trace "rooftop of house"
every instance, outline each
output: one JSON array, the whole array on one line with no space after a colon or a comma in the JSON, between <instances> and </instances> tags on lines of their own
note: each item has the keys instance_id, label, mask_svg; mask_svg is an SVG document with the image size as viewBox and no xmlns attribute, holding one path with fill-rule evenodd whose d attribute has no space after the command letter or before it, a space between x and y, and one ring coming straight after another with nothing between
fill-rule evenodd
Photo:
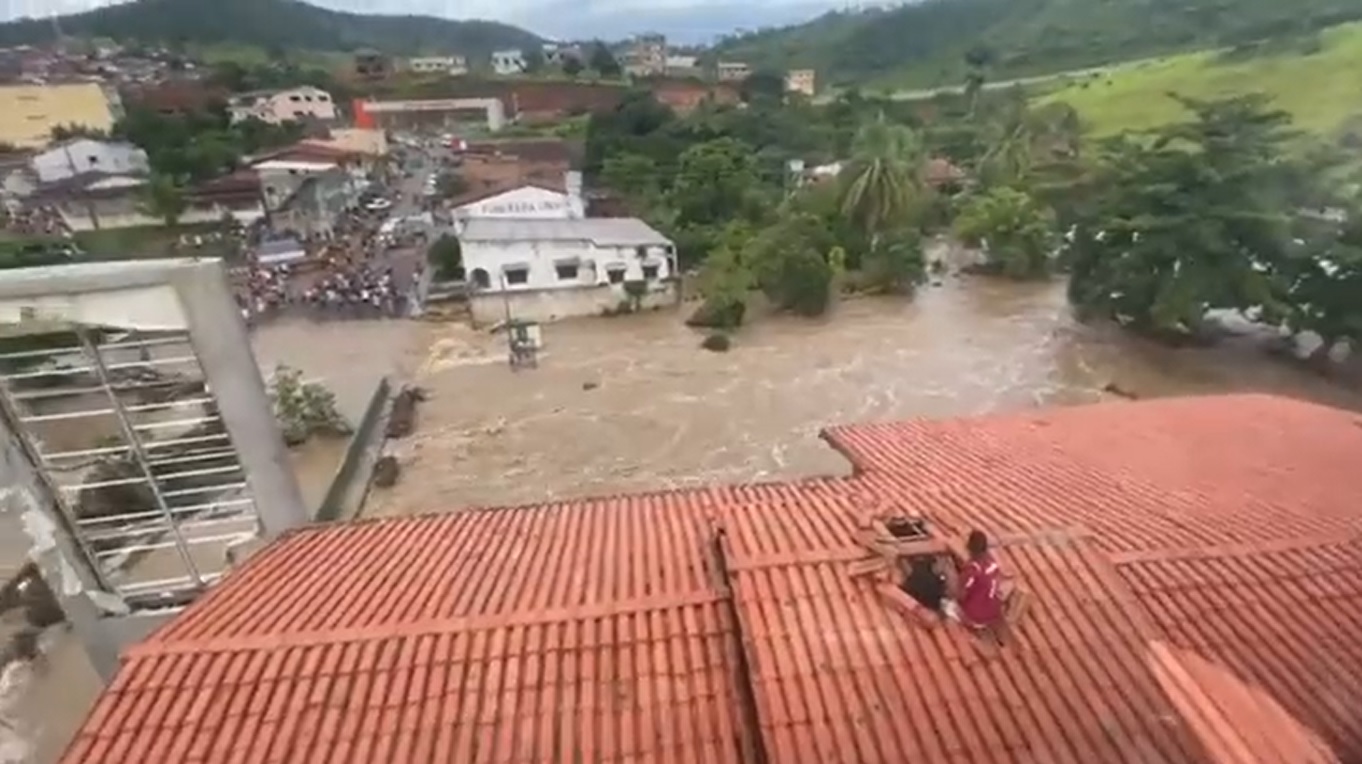
<instances>
[{"instance_id":1,"label":"rooftop of house","mask_svg":"<svg viewBox=\"0 0 1362 764\"><path fill-rule=\"evenodd\" d=\"M541 189L558 193L567 193L565 179L561 177L556 182L547 180L517 180L479 185L449 199L448 203L450 207L457 208L487 200L508 192L527 187Z\"/></svg>"},{"instance_id":2,"label":"rooftop of house","mask_svg":"<svg viewBox=\"0 0 1362 764\"><path fill-rule=\"evenodd\" d=\"M57 202L80 199L113 199L139 193L147 182L145 178L134 175L96 171L86 171L48 183L41 184L34 190L33 201Z\"/></svg>"},{"instance_id":3,"label":"rooftop of house","mask_svg":"<svg viewBox=\"0 0 1362 764\"><path fill-rule=\"evenodd\" d=\"M557 138L513 138L509 139L477 140L468 142L464 153L470 157L507 157L529 162L555 162L572 163L581 159L584 147L581 143Z\"/></svg>"},{"instance_id":4,"label":"rooftop of house","mask_svg":"<svg viewBox=\"0 0 1362 764\"><path fill-rule=\"evenodd\" d=\"M1140 762L1178 764L1353 762L1362 757L1362 482L1356 478L1362 419L1351 413L1268 395L1110 403L959 419L835 426L823 436L855 465L850 477L704 488L306 528L275 541L143 643L132 648L65 755L66 764L162 761L440 761L985 762L1001 764ZM886 513L921 516L937 536L958 539L976 526L988 530L1004 568L1032 603L1009 645L986 651L976 636L882 597L885 584L855 574L866 553L857 540Z\"/></svg>"},{"instance_id":5,"label":"rooftop of house","mask_svg":"<svg viewBox=\"0 0 1362 764\"><path fill-rule=\"evenodd\" d=\"M672 244L665 236L640 219L626 217L614 218L543 219L537 218L475 217L468 220L459 238L465 242L587 241L599 246L664 246Z\"/></svg>"},{"instance_id":6,"label":"rooftop of house","mask_svg":"<svg viewBox=\"0 0 1362 764\"><path fill-rule=\"evenodd\" d=\"M249 161L253 166L268 162L290 162L335 163L357 158L361 153L331 143L309 140L303 140L289 146L267 152L251 157Z\"/></svg>"},{"instance_id":7,"label":"rooftop of house","mask_svg":"<svg viewBox=\"0 0 1362 764\"><path fill-rule=\"evenodd\" d=\"M385 157L389 151L389 146L385 131L373 129L355 128L336 128L328 130L329 136L304 139L303 144L342 152L346 154L373 157Z\"/></svg>"}]
</instances>

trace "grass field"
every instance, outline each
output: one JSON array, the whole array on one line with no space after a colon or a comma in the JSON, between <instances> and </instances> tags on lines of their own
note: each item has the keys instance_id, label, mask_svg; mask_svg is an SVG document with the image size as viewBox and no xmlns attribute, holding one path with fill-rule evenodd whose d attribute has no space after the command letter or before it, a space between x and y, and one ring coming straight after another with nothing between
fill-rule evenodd
<instances>
[{"instance_id":1,"label":"grass field","mask_svg":"<svg viewBox=\"0 0 1362 764\"><path fill-rule=\"evenodd\" d=\"M1336 134L1350 119L1362 116L1362 88L1358 87L1356 73L1362 69L1362 24L1348 24L1320 32L1318 50L1310 52L1300 44L1282 46L1284 50L1239 54L1211 51L1179 55L1115 67L1104 73L1083 77L1042 97L1042 101L1063 100L1075 106L1094 137L1155 127L1184 117L1182 107L1167 95L1171 92L1197 99L1260 92L1270 95L1278 107L1291 113L1298 127L1323 136Z\"/></svg>"}]
</instances>

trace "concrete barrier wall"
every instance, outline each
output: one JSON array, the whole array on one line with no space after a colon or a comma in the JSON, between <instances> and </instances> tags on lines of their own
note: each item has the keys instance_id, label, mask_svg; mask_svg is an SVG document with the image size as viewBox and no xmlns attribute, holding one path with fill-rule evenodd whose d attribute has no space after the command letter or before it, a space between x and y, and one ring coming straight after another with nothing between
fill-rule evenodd
<instances>
[{"instance_id":1,"label":"concrete barrier wall","mask_svg":"<svg viewBox=\"0 0 1362 764\"><path fill-rule=\"evenodd\" d=\"M314 518L315 522L330 522L347 519L347 500L358 479L368 480L368 475L362 474L366 465L368 448L382 438L378 430L392 392L391 381L385 376L378 383L360 420L356 425L352 436L329 488L317 510Z\"/></svg>"}]
</instances>

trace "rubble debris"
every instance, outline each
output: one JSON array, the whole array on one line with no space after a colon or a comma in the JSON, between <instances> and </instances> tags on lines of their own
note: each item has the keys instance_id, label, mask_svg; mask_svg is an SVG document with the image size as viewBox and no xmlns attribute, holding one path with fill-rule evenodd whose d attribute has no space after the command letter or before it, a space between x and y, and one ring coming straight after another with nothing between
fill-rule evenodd
<instances>
[{"instance_id":1,"label":"rubble debris","mask_svg":"<svg viewBox=\"0 0 1362 764\"><path fill-rule=\"evenodd\" d=\"M395 456L387 455L381 457L376 461L373 472L373 485L382 488L389 488L396 484L401 474L400 465Z\"/></svg>"},{"instance_id":2,"label":"rubble debris","mask_svg":"<svg viewBox=\"0 0 1362 764\"><path fill-rule=\"evenodd\" d=\"M427 400L427 392L418 386L406 385L399 392L394 400L391 412L386 428L386 438L399 439L409 436L415 429L417 403Z\"/></svg>"}]
</instances>

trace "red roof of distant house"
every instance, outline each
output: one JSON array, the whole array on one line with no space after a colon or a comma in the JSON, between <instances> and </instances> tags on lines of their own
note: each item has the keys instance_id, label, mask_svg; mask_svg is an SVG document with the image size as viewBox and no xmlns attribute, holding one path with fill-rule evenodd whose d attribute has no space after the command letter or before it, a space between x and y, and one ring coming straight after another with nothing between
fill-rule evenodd
<instances>
[{"instance_id":1,"label":"red roof of distant house","mask_svg":"<svg viewBox=\"0 0 1362 764\"><path fill-rule=\"evenodd\" d=\"M65 762L226 761L660 761L1097 763L1102 762L1344 762L1362 758L1362 482L1356 479L1362 422L1355 414L1279 398L1251 395L1099 405L974 418L837 427L824 436L857 466L853 477L681 491L310 528L276 541L125 657L124 664L67 752ZM977 525L995 536L1001 563L1031 595L1031 608L1010 645L989 656L961 628L923 623L887 606L849 567L863 553L852 539L866 514L886 507L927 517L937 533L958 537Z\"/></svg>"}]
</instances>

